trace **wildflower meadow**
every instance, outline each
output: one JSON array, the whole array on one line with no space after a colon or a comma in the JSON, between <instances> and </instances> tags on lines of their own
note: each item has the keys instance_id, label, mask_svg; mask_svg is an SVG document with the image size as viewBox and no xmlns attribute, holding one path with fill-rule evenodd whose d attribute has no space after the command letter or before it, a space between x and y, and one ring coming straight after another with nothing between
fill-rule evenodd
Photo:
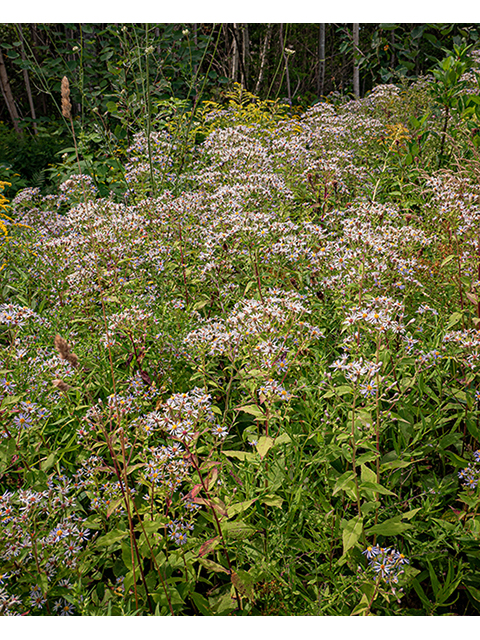
<instances>
[{"instance_id":1,"label":"wildflower meadow","mask_svg":"<svg viewBox=\"0 0 480 640\"><path fill-rule=\"evenodd\" d=\"M63 116L71 123L72 141L59 166L63 178L54 194L30 186L0 200L0 614L39 616L468 616L480 612L480 123L480 53L456 45L430 74L411 82L379 84L360 99L335 94L305 108L257 97L237 83L219 100L199 101L194 110L171 109L161 122L152 117L134 133L105 193L94 172L88 173L74 125L67 77L62 84Z\"/></svg>"}]
</instances>

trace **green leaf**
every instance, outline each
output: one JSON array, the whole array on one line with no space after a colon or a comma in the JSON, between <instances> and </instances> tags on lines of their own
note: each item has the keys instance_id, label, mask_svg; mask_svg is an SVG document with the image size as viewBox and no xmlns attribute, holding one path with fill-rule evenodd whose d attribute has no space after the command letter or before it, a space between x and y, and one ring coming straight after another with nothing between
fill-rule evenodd
<instances>
[{"instance_id":1,"label":"green leaf","mask_svg":"<svg viewBox=\"0 0 480 640\"><path fill-rule=\"evenodd\" d=\"M143 463L137 463L133 465L130 465L127 469L127 475L129 475L134 471L139 468L145 467L145 463L141 462Z\"/></svg>"},{"instance_id":2,"label":"green leaf","mask_svg":"<svg viewBox=\"0 0 480 640\"><path fill-rule=\"evenodd\" d=\"M420 122L412 115L409 120L409 124L414 128L419 128L420 126Z\"/></svg>"},{"instance_id":3,"label":"green leaf","mask_svg":"<svg viewBox=\"0 0 480 640\"><path fill-rule=\"evenodd\" d=\"M101 529L103 527L102 522L100 517L96 515L92 515L85 520L83 522L83 526L90 529L97 530Z\"/></svg>"},{"instance_id":4,"label":"green leaf","mask_svg":"<svg viewBox=\"0 0 480 640\"><path fill-rule=\"evenodd\" d=\"M222 523L222 531L224 535L228 538L237 539L241 540L247 538L251 536L255 533L255 529L249 525L242 521L236 521L232 522L226 522Z\"/></svg>"},{"instance_id":5,"label":"green leaf","mask_svg":"<svg viewBox=\"0 0 480 640\"><path fill-rule=\"evenodd\" d=\"M421 508L417 508L404 513L389 519L388 519L382 523L369 528L366 533L369 535L376 534L385 536L396 535L402 533L408 529L412 528L412 525L400 521L403 519L410 520Z\"/></svg>"},{"instance_id":6,"label":"green leaf","mask_svg":"<svg viewBox=\"0 0 480 640\"><path fill-rule=\"evenodd\" d=\"M222 573L229 574L229 572L226 568L219 564L213 561L206 558L198 558L198 562L208 570L217 573Z\"/></svg>"},{"instance_id":7,"label":"green leaf","mask_svg":"<svg viewBox=\"0 0 480 640\"><path fill-rule=\"evenodd\" d=\"M369 469L366 465L362 464L361 467L361 479L362 483L365 482L376 482L377 478L377 477L376 473Z\"/></svg>"},{"instance_id":8,"label":"green leaf","mask_svg":"<svg viewBox=\"0 0 480 640\"><path fill-rule=\"evenodd\" d=\"M346 488L350 488L350 486L353 482L355 475L352 471L348 471L338 478L333 490L332 495L334 495L340 491Z\"/></svg>"},{"instance_id":9,"label":"green leaf","mask_svg":"<svg viewBox=\"0 0 480 640\"><path fill-rule=\"evenodd\" d=\"M248 460L253 460L256 458L255 454L251 453L252 452L238 451L229 450L227 451L222 451L222 452L225 456L230 457L236 458L243 461Z\"/></svg>"},{"instance_id":10,"label":"green leaf","mask_svg":"<svg viewBox=\"0 0 480 640\"><path fill-rule=\"evenodd\" d=\"M281 497L272 495L268 495L263 497L260 501L261 503L266 505L269 506L281 508L283 503L283 499Z\"/></svg>"},{"instance_id":11,"label":"green leaf","mask_svg":"<svg viewBox=\"0 0 480 640\"><path fill-rule=\"evenodd\" d=\"M120 496L115 499L111 501L108 505L106 514L108 519L111 515L112 515L119 506L124 504L124 500L123 496Z\"/></svg>"},{"instance_id":12,"label":"green leaf","mask_svg":"<svg viewBox=\"0 0 480 640\"><path fill-rule=\"evenodd\" d=\"M368 535L376 534L380 535L387 536L397 535L413 527L412 525L406 524L392 518L393 519L386 520L384 523L376 525L368 529L367 532Z\"/></svg>"},{"instance_id":13,"label":"green leaf","mask_svg":"<svg viewBox=\"0 0 480 640\"><path fill-rule=\"evenodd\" d=\"M55 463L56 459L56 457L55 453L51 453L46 459L46 460L41 463L41 469L42 471L46 471L52 467Z\"/></svg>"},{"instance_id":14,"label":"green leaf","mask_svg":"<svg viewBox=\"0 0 480 640\"><path fill-rule=\"evenodd\" d=\"M381 471L400 469L400 468L404 468L414 463L411 461L397 460L393 460L388 462L381 464Z\"/></svg>"},{"instance_id":15,"label":"green leaf","mask_svg":"<svg viewBox=\"0 0 480 640\"><path fill-rule=\"evenodd\" d=\"M267 453L274 444L274 439L270 437L266 436L260 437L256 446L257 451L260 455L262 459L264 458Z\"/></svg>"},{"instance_id":16,"label":"green leaf","mask_svg":"<svg viewBox=\"0 0 480 640\"><path fill-rule=\"evenodd\" d=\"M468 461L459 456L453 452L449 450L445 450L445 454L450 460L456 468L464 468L468 465Z\"/></svg>"},{"instance_id":17,"label":"green leaf","mask_svg":"<svg viewBox=\"0 0 480 640\"><path fill-rule=\"evenodd\" d=\"M238 570L233 572L231 577L232 583L236 588L242 595L247 597L250 601L254 601L254 578L246 571L240 569L236 569Z\"/></svg>"},{"instance_id":18,"label":"green leaf","mask_svg":"<svg viewBox=\"0 0 480 640\"><path fill-rule=\"evenodd\" d=\"M203 543L200 548L198 554L199 557L203 556L211 552L214 548L220 544L221 540L220 536L216 536L216 537L210 539Z\"/></svg>"},{"instance_id":19,"label":"green leaf","mask_svg":"<svg viewBox=\"0 0 480 640\"><path fill-rule=\"evenodd\" d=\"M242 411L246 413L254 416L258 418L264 418L265 416L264 412L256 405L245 405L243 406L237 407L237 411Z\"/></svg>"},{"instance_id":20,"label":"green leaf","mask_svg":"<svg viewBox=\"0 0 480 640\"><path fill-rule=\"evenodd\" d=\"M331 397L335 395L343 396L344 395L350 394L354 391L350 385L341 385L337 387L336 386L333 390L326 392L323 396L323 398L327 398Z\"/></svg>"},{"instance_id":21,"label":"green leaf","mask_svg":"<svg viewBox=\"0 0 480 640\"><path fill-rule=\"evenodd\" d=\"M360 537L362 533L363 529L363 520L361 516L357 515L356 517L350 520L345 522L343 526L342 536L343 544L343 554L346 554L350 548L351 548L356 544Z\"/></svg>"},{"instance_id":22,"label":"green leaf","mask_svg":"<svg viewBox=\"0 0 480 640\"><path fill-rule=\"evenodd\" d=\"M372 491L384 495L396 495L395 493L387 489L381 485L375 482L362 482L360 486L361 490Z\"/></svg>"},{"instance_id":23,"label":"green leaf","mask_svg":"<svg viewBox=\"0 0 480 640\"><path fill-rule=\"evenodd\" d=\"M2 403L1 401L2 407L5 407L6 405L15 404L21 400L23 398L20 396L10 395L2 397Z\"/></svg>"},{"instance_id":24,"label":"green leaf","mask_svg":"<svg viewBox=\"0 0 480 640\"><path fill-rule=\"evenodd\" d=\"M211 612L209 606L208 600L204 596L196 592L192 592L189 594L194 604L197 608L199 613L203 616L207 616L211 615Z\"/></svg>"},{"instance_id":25,"label":"green leaf","mask_svg":"<svg viewBox=\"0 0 480 640\"><path fill-rule=\"evenodd\" d=\"M275 443L274 441L275 446L279 444L286 444L291 442L291 438L290 437L287 433L284 433L282 434L276 438L275 439Z\"/></svg>"},{"instance_id":26,"label":"green leaf","mask_svg":"<svg viewBox=\"0 0 480 640\"><path fill-rule=\"evenodd\" d=\"M410 510L401 515L402 521L403 519L410 520L418 512L422 509L420 508L415 508L417 509Z\"/></svg>"},{"instance_id":27,"label":"green leaf","mask_svg":"<svg viewBox=\"0 0 480 640\"><path fill-rule=\"evenodd\" d=\"M4 471L10 463L11 460L16 451L16 441L12 438L0 442L0 472Z\"/></svg>"},{"instance_id":28,"label":"green leaf","mask_svg":"<svg viewBox=\"0 0 480 640\"><path fill-rule=\"evenodd\" d=\"M425 608L427 612L429 612L432 606L430 601L429 600L420 584L416 578L413 578L412 583L413 586L417 594Z\"/></svg>"},{"instance_id":29,"label":"green leaf","mask_svg":"<svg viewBox=\"0 0 480 640\"><path fill-rule=\"evenodd\" d=\"M227 507L227 515L229 519L236 515L244 511L250 507L257 499L258 498L234 504Z\"/></svg>"},{"instance_id":30,"label":"green leaf","mask_svg":"<svg viewBox=\"0 0 480 640\"><path fill-rule=\"evenodd\" d=\"M244 291L244 296L246 296L246 295L251 288L257 284L258 283L254 280L252 280L247 283L247 284Z\"/></svg>"},{"instance_id":31,"label":"green leaf","mask_svg":"<svg viewBox=\"0 0 480 640\"><path fill-rule=\"evenodd\" d=\"M165 527L167 524L167 518L160 517L152 521L144 520L142 524L137 524L135 527L135 531L143 532L144 529L147 534L156 532L160 527Z\"/></svg>"},{"instance_id":32,"label":"green leaf","mask_svg":"<svg viewBox=\"0 0 480 640\"><path fill-rule=\"evenodd\" d=\"M359 604L354 608L350 615L351 616L361 615L362 614L369 610L369 600L365 593L363 594Z\"/></svg>"},{"instance_id":33,"label":"green leaf","mask_svg":"<svg viewBox=\"0 0 480 640\"><path fill-rule=\"evenodd\" d=\"M228 592L216 598L212 598L209 600L210 606L210 616L212 611L217 615L226 615L226 613L231 611L237 608L236 599L231 596L229 588Z\"/></svg>"},{"instance_id":34,"label":"green leaf","mask_svg":"<svg viewBox=\"0 0 480 640\"><path fill-rule=\"evenodd\" d=\"M107 109L110 113L114 113L118 111L117 103L110 101L106 103L106 107Z\"/></svg>"},{"instance_id":35,"label":"green leaf","mask_svg":"<svg viewBox=\"0 0 480 640\"><path fill-rule=\"evenodd\" d=\"M376 460L379 454L375 451L367 451L359 456L357 459L357 463L358 465L362 465L367 462L371 462Z\"/></svg>"},{"instance_id":36,"label":"green leaf","mask_svg":"<svg viewBox=\"0 0 480 640\"><path fill-rule=\"evenodd\" d=\"M114 529L96 540L96 546L109 546L114 544L122 540L129 535L127 531L121 531L117 529Z\"/></svg>"},{"instance_id":37,"label":"green leaf","mask_svg":"<svg viewBox=\"0 0 480 640\"><path fill-rule=\"evenodd\" d=\"M467 590L472 597L478 602L480 602L480 590L470 585L465 585Z\"/></svg>"},{"instance_id":38,"label":"green leaf","mask_svg":"<svg viewBox=\"0 0 480 640\"><path fill-rule=\"evenodd\" d=\"M208 298L204 298L200 300L193 305L193 308L196 310L200 310L204 308L211 300L209 297Z\"/></svg>"},{"instance_id":39,"label":"green leaf","mask_svg":"<svg viewBox=\"0 0 480 640\"><path fill-rule=\"evenodd\" d=\"M440 266L441 267L445 266L455 258L455 254L451 254L445 258L442 262Z\"/></svg>"},{"instance_id":40,"label":"green leaf","mask_svg":"<svg viewBox=\"0 0 480 640\"><path fill-rule=\"evenodd\" d=\"M447 324L446 330L447 329L448 330L452 327L456 325L461 319L464 313L460 312L455 312L453 313L452 313Z\"/></svg>"}]
</instances>

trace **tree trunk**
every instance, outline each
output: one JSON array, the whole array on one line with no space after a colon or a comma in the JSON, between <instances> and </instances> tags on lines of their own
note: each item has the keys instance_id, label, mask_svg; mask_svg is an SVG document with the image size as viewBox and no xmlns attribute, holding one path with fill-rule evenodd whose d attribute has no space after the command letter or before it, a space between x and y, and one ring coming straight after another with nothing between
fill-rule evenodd
<instances>
[{"instance_id":1,"label":"tree trunk","mask_svg":"<svg viewBox=\"0 0 480 640\"><path fill-rule=\"evenodd\" d=\"M160 37L160 30L158 26L156 26L154 32L155 38L157 42L157 55L160 59L161 54Z\"/></svg>"},{"instance_id":2,"label":"tree trunk","mask_svg":"<svg viewBox=\"0 0 480 640\"><path fill-rule=\"evenodd\" d=\"M280 37L280 45L282 53L284 60L287 89L287 96L289 104L292 105L291 93L290 80L288 65L288 57L285 51L283 32L283 23L281 23L280 26L279 39Z\"/></svg>"},{"instance_id":3,"label":"tree trunk","mask_svg":"<svg viewBox=\"0 0 480 640\"><path fill-rule=\"evenodd\" d=\"M262 53L261 52L259 73L255 89L255 95L258 95L261 83L263 79L266 63L267 54L270 42L273 27L273 23L269 23L263 44Z\"/></svg>"},{"instance_id":4,"label":"tree trunk","mask_svg":"<svg viewBox=\"0 0 480 640\"><path fill-rule=\"evenodd\" d=\"M197 103L198 95L197 81L198 65L194 63L192 71L193 72L194 90L194 95L193 102L194 108ZM197 49L198 39L198 28L197 23L193 23L193 40L195 49Z\"/></svg>"},{"instance_id":5,"label":"tree trunk","mask_svg":"<svg viewBox=\"0 0 480 640\"><path fill-rule=\"evenodd\" d=\"M325 23L320 23L319 34L319 69L317 91L318 99L322 96L324 92L325 70Z\"/></svg>"},{"instance_id":6,"label":"tree trunk","mask_svg":"<svg viewBox=\"0 0 480 640\"><path fill-rule=\"evenodd\" d=\"M6 102L7 106L15 131L21 138L22 132L19 123L19 117L12 93L4 60L2 51L0 47L0 81L2 89L2 93Z\"/></svg>"},{"instance_id":7,"label":"tree trunk","mask_svg":"<svg viewBox=\"0 0 480 640\"><path fill-rule=\"evenodd\" d=\"M28 70L24 67L23 71L25 86L28 98L31 114L33 122L33 127L35 135L38 135L38 131L36 121L36 116L34 104L31 89L29 78ZM23 36L22 25L18 22L17 27L19 32L21 45L21 58L24 63L26 59L24 44L24 40Z\"/></svg>"},{"instance_id":8,"label":"tree trunk","mask_svg":"<svg viewBox=\"0 0 480 640\"><path fill-rule=\"evenodd\" d=\"M239 57L239 51L237 33L237 23L233 23L233 48L232 63L231 78L234 82L238 82Z\"/></svg>"},{"instance_id":9,"label":"tree trunk","mask_svg":"<svg viewBox=\"0 0 480 640\"><path fill-rule=\"evenodd\" d=\"M37 47L40 47L42 45L42 41L38 32L37 26L35 23L30 25L33 44L33 55L37 64L39 64L39 58L37 50ZM42 90L40 93L40 98L42 111L44 116L47 116L48 111L47 107L47 103L45 94Z\"/></svg>"},{"instance_id":10,"label":"tree trunk","mask_svg":"<svg viewBox=\"0 0 480 640\"><path fill-rule=\"evenodd\" d=\"M358 62L357 63L358 57L359 35L359 23L353 23L353 32L354 54L353 81L353 90L355 98L358 99L360 96L359 67Z\"/></svg>"},{"instance_id":11,"label":"tree trunk","mask_svg":"<svg viewBox=\"0 0 480 640\"><path fill-rule=\"evenodd\" d=\"M243 39L242 46L242 62L244 74L244 84L246 91L248 88L249 75L250 61L250 43L248 25L249 24L245 23L242 30Z\"/></svg>"},{"instance_id":12,"label":"tree trunk","mask_svg":"<svg viewBox=\"0 0 480 640\"><path fill-rule=\"evenodd\" d=\"M395 68L395 33L394 29L392 29L391 34L391 39L390 37L391 42L390 46L391 50L391 60L390 62L392 70Z\"/></svg>"}]
</instances>

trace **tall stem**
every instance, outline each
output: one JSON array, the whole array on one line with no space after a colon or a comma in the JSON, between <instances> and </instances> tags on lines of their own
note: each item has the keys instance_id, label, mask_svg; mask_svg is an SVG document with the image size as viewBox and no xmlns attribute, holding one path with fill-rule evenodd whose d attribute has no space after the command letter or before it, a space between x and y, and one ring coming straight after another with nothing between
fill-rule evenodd
<instances>
[{"instance_id":1,"label":"tall stem","mask_svg":"<svg viewBox=\"0 0 480 640\"><path fill-rule=\"evenodd\" d=\"M226 543L221 526L215 509L212 505L208 488L203 477L195 455L190 449L187 443L183 442L189 454L189 458L193 466L199 477L203 489L207 498L211 512L215 521L218 533L222 541L222 545L229 570L230 577L233 575L233 570L229 556ZM236 587L234 586L237 601L240 609L242 608L241 601Z\"/></svg>"},{"instance_id":2,"label":"tall stem","mask_svg":"<svg viewBox=\"0 0 480 640\"><path fill-rule=\"evenodd\" d=\"M379 371L377 371L376 376L376 428L375 426L376 434L376 448L377 452L376 463L376 480L377 484L380 484L380 418L379 395L379 390L380 380ZM379 355L382 337L379 331L377 337L376 363L378 366L379 360ZM378 521L378 504L375 509L375 517L374 524L376 525ZM379 494L375 494L377 504L378 502ZM374 539L374 545L376 542L376 533Z\"/></svg>"},{"instance_id":3,"label":"tall stem","mask_svg":"<svg viewBox=\"0 0 480 640\"><path fill-rule=\"evenodd\" d=\"M151 146L151 105L150 96L149 61L150 52L148 46L148 23L145 26L145 41L146 49L145 53L146 61L146 71L145 75L146 81L146 87L144 90L144 98L146 106L146 121L147 143L151 186L151 189L154 196L156 193L156 186L154 178L152 153Z\"/></svg>"},{"instance_id":4,"label":"tall stem","mask_svg":"<svg viewBox=\"0 0 480 640\"><path fill-rule=\"evenodd\" d=\"M354 481L356 489L356 500L357 504L358 514L361 515L361 508L359 487L358 482L358 478L356 468L356 452L355 429L355 419L356 397L356 393L354 389L353 394L352 414L351 429L351 438L352 460L352 468L354 476Z\"/></svg>"},{"instance_id":5,"label":"tall stem","mask_svg":"<svg viewBox=\"0 0 480 640\"><path fill-rule=\"evenodd\" d=\"M180 220L178 225L179 231L179 242L180 248L181 260L183 279L185 291L185 302L188 307L189 299L187 283L185 263L184 259L183 246L182 230L181 226L181 222Z\"/></svg>"},{"instance_id":6,"label":"tall stem","mask_svg":"<svg viewBox=\"0 0 480 640\"><path fill-rule=\"evenodd\" d=\"M446 135L449 117L450 113L449 110L449 106L448 103L445 107L445 118L443 127L442 132L441 144L440 148L438 168L440 168L442 164Z\"/></svg>"}]
</instances>

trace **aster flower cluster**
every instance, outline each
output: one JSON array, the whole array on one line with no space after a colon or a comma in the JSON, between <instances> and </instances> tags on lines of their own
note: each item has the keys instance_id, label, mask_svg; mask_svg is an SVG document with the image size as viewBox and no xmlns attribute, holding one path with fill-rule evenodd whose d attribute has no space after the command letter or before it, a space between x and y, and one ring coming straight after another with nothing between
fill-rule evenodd
<instances>
[{"instance_id":1,"label":"aster flower cluster","mask_svg":"<svg viewBox=\"0 0 480 640\"><path fill-rule=\"evenodd\" d=\"M23 326L27 320L32 319L40 324L49 325L46 321L32 310L26 306L22 307L14 304L0 304L0 324L5 324L9 326Z\"/></svg>"},{"instance_id":2,"label":"aster flower cluster","mask_svg":"<svg viewBox=\"0 0 480 640\"><path fill-rule=\"evenodd\" d=\"M141 309L136 305L122 312L112 315L107 318L107 330L101 338L101 341L105 347L113 347L116 343L118 338L135 333L137 329L141 328L144 335L139 339L137 339L138 344L143 344L145 337L148 321L153 315L149 312Z\"/></svg>"},{"instance_id":3,"label":"aster flower cluster","mask_svg":"<svg viewBox=\"0 0 480 640\"><path fill-rule=\"evenodd\" d=\"M172 396L164 403L161 406L162 411L160 415L156 414L146 416L146 420L153 419L157 425L165 430L171 437L187 444L191 442L196 432L201 426L202 422L211 425L215 422L214 414L211 409L211 395L206 393L205 389L197 387L186 393L179 393Z\"/></svg>"},{"instance_id":4,"label":"aster flower cluster","mask_svg":"<svg viewBox=\"0 0 480 640\"><path fill-rule=\"evenodd\" d=\"M39 195L41 198L41 192L39 187L34 188L30 187L18 191L16 195L13 199L11 204L14 207L18 206L21 203L27 202L31 204L35 200L39 199Z\"/></svg>"},{"instance_id":5,"label":"aster flower cluster","mask_svg":"<svg viewBox=\"0 0 480 640\"><path fill-rule=\"evenodd\" d=\"M162 495L165 491L172 493L180 488L185 480L189 480L190 469L190 465L185 455L185 451L178 442L171 445L163 445L150 449L150 456L147 462L144 474L145 479L156 489L162 490Z\"/></svg>"},{"instance_id":6,"label":"aster flower cluster","mask_svg":"<svg viewBox=\"0 0 480 640\"><path fill-rule=\"evenodd\" d=\"M446 333L443 338L444 348L448 354L459 356L466 367L472 371L477 370L480 358L480 332L476 329L463 329L465 330L451 331Z\"/></svg>"},{"instance_id":7,"label":"aster flower cluster","mask_svg":"<svg viewBox=\"0 0 480 640\"><path fill-rule=\"evenodd\" d=\"M75 494L77 488L74 483L65 476L61 475L50 478L47 489L42 491L24 490L14 492L8 491L0 496L0 560L4 569L0 578L0 610L4 614L19 612L32 608L43 609L50 596L54 597L57 587L64 583L68 576L75 578L79 557L90 536L90 530L84 526L83 519L76 514L77 505ZM36 584L32 584L28 601L18 594L24 593L24 585L30 576L36 576L38 565L42 567L48 581L48 594Z\"/></svg>"},{"instance_id":8,"label":"aster flower cluster","mask_svg":"<svg viewBox=\"0 0 480 640\"><path fill-rule=\"evenodd\" d=\"M288 401L293 397L292 393L288 392L279 382L273 379L269 379L267 382L258 389L258 393L260 402L262 402L266 399L271 399Z\"/></svg>"},{"instance_id":9,"label":"aster flower cluster","mask_svg":"<svg viewBox=\"0 0 480 640\"><path fill-rule=\"evenodd\" d=\"M168 528L168 537L178 545L181 546L187 543L187 539L188 531L193 531L194 525L190 522L188 522L183 519L177 519L169 522L167 526Z\"/></svg>"},{"instance_id":10,"label":"aster flower cluster","mask_svg":"<svg viewBox=\"0 0 480 640\"><path fill-rule=\"evenodd\" d=\"M378 581L382 581L387 585L394 585L398 583L398 578L404 571L403 566L410 563L403 553L399 552L392 548L384 548L377 545L369 546L362 552L368 560L368 568L373 574Z\"/></svg>"},{"instance_id":11,"label":"aster flower cluster","mask_svg":"<svg viewBox=\"0 0 480 640\"><path fill-rule=\"evenodd\" d=\"M225 321L219 318L205 321L201 328L193 330L186 336L184 343L187 348L191 348L193 354L201 353L207 350L208 355L229 355L233 360L240 355L240 347L244 344L261 341L253 347L261 352L265 350L267 344L260 340L263 335L276 336L288 333L288 329L304 314L311 313L305 303L305 296L291 291L282 291L278 289L271 289L263 301L252 299L245 299L235 304L234 308ZM310 325L302 325L309 331ZM316 330L319 337L321 334L320 330Z\"/></svg>"},{"instance_id":12,"label":"aster flower cluster","mask_svg":"<svg viewBox=\"0 0 480 640\"><path fill-rule=\"evenodd\" d=\"M333 362L330 366L330 368L343 371L346 378L355 384L359 382L363 377L369 382L381 370L382 364L364 360L363 357L356 360L349 360L348 354L345 355Z\"/></svg>"},{"instance_id":13,"label":"aster flower cluster","mask_svg":"<svg viewBox=\"0 0 480 640\"><path fill-rule=\"evenodd\" d=\"M92 177L86 174L73 174L64 182L59 186L59 190L67 196L73 196L78 199L80 199L85 196L85 194L92 198L98 190L95 185Z\"/></svg>"},{"instance_id":14,"label":"aster flower cluster","mask_svg":"<svg viewBox=\"0 0 480 640\"><path fill-rule=\"evenodd\" d=\"M370 303L364 307L355 307L347 314L343 324L346 326L351 326L356 323L361 322L375 330L385 333L389 331L395 334L403 334L405 330L402 320L404 311L401 303L389 297L382 296L374 298Z\"/></svg>"},{"instance_id":15,"label":"aster flower cluster","mask_svg":"<svg viewBox=\"0 0 480 640\"><path fill-rule=\"evenodd\" d=\"M474 462L468 464L466 468L463 469L458 472L458 476L462 484L468 489L475 489L478 485L480 477L480 450L474 451Z\"/></svg>"}]
</instances>

